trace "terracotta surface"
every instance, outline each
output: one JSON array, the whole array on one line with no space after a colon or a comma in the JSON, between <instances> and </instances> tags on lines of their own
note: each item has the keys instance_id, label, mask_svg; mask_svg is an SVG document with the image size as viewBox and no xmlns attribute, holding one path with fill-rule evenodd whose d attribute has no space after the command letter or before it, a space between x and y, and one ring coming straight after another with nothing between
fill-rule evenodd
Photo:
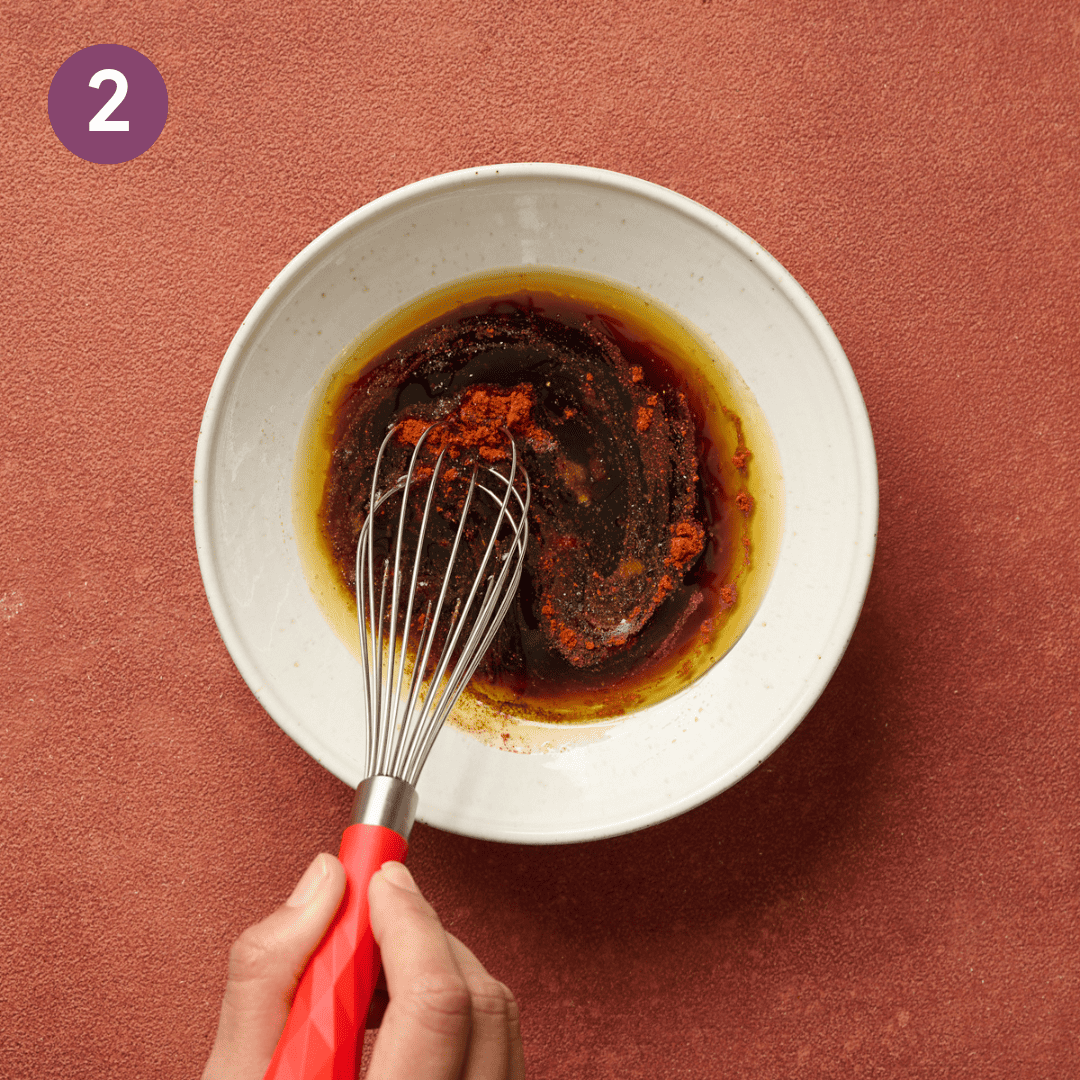
<instances>
[{"instance_id":1,"label":"terracotta surface","mask_svg":"<svg viewBox=\"0 0 1080 1080\"><path fill-rule=\"evenodd\" d=\"M1080 248L1080 18L1073 3L839 3L503 3L330 5L320 14L286 3L40 5L11 0L0 14L1 477L0 655L3 877L0 898L0 1074L6 1077L188 1077L199 1074L215 1026L229 941L284 898L316 849L335 849L352 795L282 734L249 694L219 638L202 591L191 530L191 472L200 417L216 369L238 323L280 267L323 229L372 197L436 172L493 161L562 160L631 172L700 200L746 230L793 271L832 323L861 382L877 440L882 493L879 553L864 614L834 681L796 734L750 778L690 815L635 836L567 848L509 848L417 828L410 864L447 922L520 997L530 1070L535 1077L1074 1077L1080 1074L1080 750L1077 739ZM108 167L78 161L52 135L44 105L52 74L70 53L93 42L126 43L153 58L170 90L171 114L160 141L139 160Z\"/></svg>"}]
</instances>

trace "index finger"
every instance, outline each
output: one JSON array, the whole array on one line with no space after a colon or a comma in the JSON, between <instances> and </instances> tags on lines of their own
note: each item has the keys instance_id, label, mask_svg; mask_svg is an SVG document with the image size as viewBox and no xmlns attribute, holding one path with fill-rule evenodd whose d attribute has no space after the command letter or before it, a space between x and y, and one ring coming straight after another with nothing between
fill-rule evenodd
<instances>
[{"instance_id":1,"label":"index finger","mask_svg":"<svg viewBox=\"0 0 1080 1080\"><path fill-rule=\"evenodd\" d=\"M368 890L372 932L381 953L390 998L369 1065L368 1080L387 1080L406 1075L414 1080L457 1080L465 1059L471 1027L471 999L469 990L437 915L416 888L411 877L401 864L389 863L373 876Z\"/></svg>"}]
</instances>

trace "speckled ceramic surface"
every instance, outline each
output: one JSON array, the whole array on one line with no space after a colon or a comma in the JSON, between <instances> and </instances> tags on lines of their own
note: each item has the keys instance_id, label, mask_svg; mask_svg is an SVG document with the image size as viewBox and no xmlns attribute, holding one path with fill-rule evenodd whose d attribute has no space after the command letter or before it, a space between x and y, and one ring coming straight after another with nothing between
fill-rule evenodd
<instances>
[{"instance_id":1,"label":"speckled ceramic surface","mask_svg":"<svg viewBox=\"0 0 1080 1080\"><path fill-rule=\"evenodd\" d=\"M868 585L877 523L877 478L872 438L862 398L841 347L820 312L788 273L741 231L709 210L664 188L618 174L570 166L521 164L462 171L422 181L370 203L327 230L282 271L244 320L224 359L206 407L195 466L195 534L206 590L221 633L241 673L274 720L313 756L350 785L362 780L363 736L357 663L329 626L308 590L293 540L291 479L296 443L313 388L336 356L372 322L431 288L484 269L535 264L577 268L634 285L679 311L729 357L755 396L773 430L784 478L785 520L780 557L768 592L750 628L721 662L684 693L598 730L579 743L551 753L512 754L491 748L451 726L442 731L420 781L420 819L442 828L483 838L541 843L583 840L630 831L681 813L725 789L762 761L795 727L819 696L845 649Z\"/></svg>"}]
</instances>

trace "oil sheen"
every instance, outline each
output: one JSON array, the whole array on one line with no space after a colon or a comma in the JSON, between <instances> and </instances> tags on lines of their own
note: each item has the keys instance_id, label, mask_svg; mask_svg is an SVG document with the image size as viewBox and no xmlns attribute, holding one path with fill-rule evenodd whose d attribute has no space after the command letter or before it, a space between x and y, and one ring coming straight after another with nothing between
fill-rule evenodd
<instances>
[{"instance_id":1,"label":"oil sheen","mask_svg":"<svg viewBox=\"0 0 1080 1080\"><path fill-rule=\"evenodd\" d=\"M507 717L552 723L600 720L636 711L689 685L727 652L754 615L775 560L780 520L779 471L771 436L750 393L719 351L669 309L641 293L605 279L560 270L530 268L491 272L435 291L386 318L343 353L316 391L297 455L295 515L304 571L332 625L355 652L354 551L378 444L391 424L403 418L437 419L474 393L524 391L533 403L527 427L515 436L533 487L529 548L519 594L456 714L462 726L495 731Z\"/></svg>"}]
</instances>

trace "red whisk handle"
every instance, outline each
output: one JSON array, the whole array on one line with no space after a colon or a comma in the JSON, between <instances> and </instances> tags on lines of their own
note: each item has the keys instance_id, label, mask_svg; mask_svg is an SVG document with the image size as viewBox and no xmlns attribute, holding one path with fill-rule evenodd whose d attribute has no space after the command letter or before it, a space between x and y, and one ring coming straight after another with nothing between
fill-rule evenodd
<instances>
[{"instance_id":1,"label":"red whisk handle","mask_svg":"<svg viewBox=\"0 0 1080 1080\"><path fill-rule=\"evenodd\" d=\"M385 861L404 859L408 843L400 832L380 824L355 823L349 826L343 834L339 857L346 870L347 884L341 907L300 978L288 1020L263 1080L356 1080L365 1022L381 961L370 927L367 890L371 878ZM412 818L401 830L407 835ZM415 808L415 794L411 787L413 812ZM365 787L361 785L358 807Z\"/></svg>"}]
</instances>

